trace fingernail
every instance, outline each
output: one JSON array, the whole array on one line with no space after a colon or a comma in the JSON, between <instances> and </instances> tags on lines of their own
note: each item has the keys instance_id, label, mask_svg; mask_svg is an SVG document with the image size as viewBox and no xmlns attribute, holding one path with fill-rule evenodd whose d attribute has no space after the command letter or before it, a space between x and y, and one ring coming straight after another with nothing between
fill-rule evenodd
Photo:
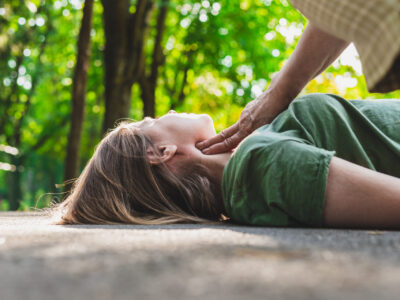
<instances>
[{"instance_id":1,"label":"fingernail","mask_svg":"<svg viewBox=\"0 0 400 300\"><path fill-rule=\"evenodd\" d=\"M202 151L203 154L208 154L209 153L209 149L205 149L203 150Z\"/></svg>"},{"instance_id":2,"label":"fingernail","mask_svg":"<svg viewBox=\"0 0 400 300\"><path fill-rule=\"evenodd\" d=\"M201 148L203 145L203 143L202 142L198 142L196 145L197 148Z\"/></svg>"}]
</instances>

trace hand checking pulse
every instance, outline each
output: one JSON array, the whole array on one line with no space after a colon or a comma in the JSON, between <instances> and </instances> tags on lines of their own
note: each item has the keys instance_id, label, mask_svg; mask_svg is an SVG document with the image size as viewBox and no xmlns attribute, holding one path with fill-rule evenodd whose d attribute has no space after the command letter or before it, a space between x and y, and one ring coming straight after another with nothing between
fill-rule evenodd
<instances>
[{"instance_id":1,"label":"hand checking pulse","mask_svg":"<svg viewBox=\"0 0 400 300\"><path fill-rule=\"evenodd\" d=\"M238 122L224 130L214 137L196 144L196 147L201 150L204 154L216 154L230 151L236 147L241 141L255 130L261 126L270 123L280 113L287 108L290 103L300 92L308 82L327 68L340 54L350 43L329 34L321 30L309 23L301 37L294 51L288 61L277 75L273 78L269 87L263 94L247 104L242 112Z\"/></svg>"},{"instance_id":2,"label":"hand checking pulse","mask_svg":"<svg viewBox=\"0 0 400 300\"><path fill-rule=\"evenodd\" d=\"M222 131L217 135L207 140L197 143L196 147L201 150L205 154L216 154L230 151L234 149L241 141L255 130L260 127L271 122L277 115L287 107L286 103L288 102L281 93L275 93L276 90L270 89L263 94L247 104L242 112L238 122L226 129Z\"/></svg>"},{"instance_id":3,"label":"hand checking pulse","mask_svg":"<svg viewBox=\"0 0 400 300\"><path fill-rule=\"evenodd\" d=\"M267 123L269 119L265 116L260 115L261 109L260 111L261 102L260 98L258 98L248 103L242 112L238 122L226 129L222 131L214 137L196 144L196 147L201 150L205 154L214 154L226 152L230 151L236 147L241 141L259 127Z\"/></svg>"}]
</instances>

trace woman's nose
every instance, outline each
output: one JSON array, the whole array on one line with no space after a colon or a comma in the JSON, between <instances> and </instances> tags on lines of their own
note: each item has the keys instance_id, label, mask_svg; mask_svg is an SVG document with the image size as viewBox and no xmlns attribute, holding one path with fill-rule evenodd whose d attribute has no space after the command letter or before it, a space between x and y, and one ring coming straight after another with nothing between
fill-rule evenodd
<instances>
[{"instance_id":1,"label":"woman's nose","mask_svg":"<svg viewBox=\"0 0 400 300\"><path fill-rule=\"evenodd\" d=\"M171 110L167 113L171 114L175 114L178 113L174 110Z\"/></svg>"}]
</instances>

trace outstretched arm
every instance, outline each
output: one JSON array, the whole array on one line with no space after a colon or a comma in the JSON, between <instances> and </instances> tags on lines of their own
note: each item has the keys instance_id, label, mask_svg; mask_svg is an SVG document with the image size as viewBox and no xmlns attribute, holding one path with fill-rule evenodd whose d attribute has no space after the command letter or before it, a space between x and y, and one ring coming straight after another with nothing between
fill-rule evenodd
<instances>
[{"instance_id":1,"label":"outstretched arm","mask_svg":"<svg viewBox=\"0 0 400 300\"><path fill-rule=\"evenodd\" d=\"M197 147L206 154L213 154L225 152L230 150L237 146L246 136L259 127L270 122L280 113L287 108L290 103L304 87L307 83L324 70L331 64L348 45L349 43L341 39L335 37L319 29L311 24L308 24L295 49L288 61L279 73L275 76L267 90L261 96L247 104L238 122L229 128L225 129L221 133L214 137L198 144Z\"/></svg>"},{"instance_id":2,"label":"outstretched arm","mask_svg":"<svg viewBox=\"0 0 400 300\"><path fill-rule=\"evenodd\" d=\"M368 169L336 157L333 157L330 164L326 190L324 214L325 226L330 227L385 228L400 228L400 178L394 177Z\"/></svg>"}]
</instances>

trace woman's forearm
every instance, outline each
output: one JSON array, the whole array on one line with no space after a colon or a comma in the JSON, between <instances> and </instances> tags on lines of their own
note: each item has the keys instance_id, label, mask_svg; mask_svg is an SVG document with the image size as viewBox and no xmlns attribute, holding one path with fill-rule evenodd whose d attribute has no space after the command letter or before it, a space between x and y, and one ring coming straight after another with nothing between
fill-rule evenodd
<instances>
[{"instance_id":1,"label":"woman's forearm","mask_svg":"<svg viewBox=\"0 0 400 300\"><path fill-rule=\"evenodd\" d=\"M307 83L327 68L343 51L349 44L349 43L319 29L310 23L308 24L297 45L294 51L286 64L283 68L280 75L281 79L285 79L287 87L292 93L299 93Z\"/></svg>"},{"instance_id":2,"label":"woman's forearm","mask_svg":"<svg viewBox=\"0 0 400 300\"><path fill-rule=\"evenodd\" d=\"M338 227L379 228L400 228L400 178L398 178L374 171L360 166L339 158L333 157L330 165L326 189L324 215L325 225L329 227Z\"/></svg>"},{"instance_id":3,"label":"woman's forearm","mask_svg":"<svg viewBox=\"0 0 400 300\"><path fill-rule=\"evenodd\" d=\"M283 68L272 80L267 90L261 95L254 100L248 103L242 112L239 121L214 137L197 144L197 147L206 154L213 154L222 153L230 150L237 146L243 139L256 129L265 124L272 122L278 114L285 110L290 103L310 80L316 76L333 62L348 44L347 42L328 34L309 24L302 35L297 45L295 50Z\"/></svg>"},{"instance_id":4,"label":"woman's forearm","mask_svg":"<svg viewBox=\"0 0 400 300\"><path fill-rule=\"evenodd\" d=\"M259 97L269 103L265 103L265 109L271 110L277 114L286 109L292 100L297 96L307 83L323 71L339 56L349 43L319 29L311 24L308 24L297 45L294 51L287 62L278 74L273 78L269 87L265 93Z\"/></svg>"}]
</instances>

